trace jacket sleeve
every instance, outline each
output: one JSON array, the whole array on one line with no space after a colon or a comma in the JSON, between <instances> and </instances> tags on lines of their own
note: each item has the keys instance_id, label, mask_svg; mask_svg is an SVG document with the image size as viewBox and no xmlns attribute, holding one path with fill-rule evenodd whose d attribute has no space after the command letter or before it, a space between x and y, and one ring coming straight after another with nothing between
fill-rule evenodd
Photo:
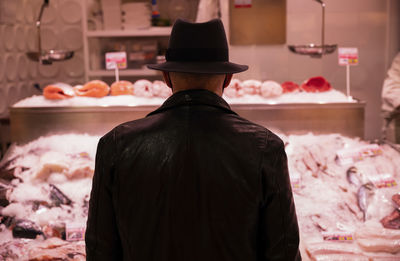
<instances>
[{"instance_id":1,"label":"jacket sleeve","mask_svg":"<svg viewBox=\"0 0 400 261\"><path fill-rule=\"evenodd\" d=\"M95 260L97 261L106 260L122 260L122 250L117 227L116 220L113 207L111 189L114 171L114 162L115 146L113 134L112 132L100 139L97 149L95 168L90 199L86 233L85 236L87 261Z\"/></svg>"},{"instance_id":2,"label":"jacket sleeve","mask_svg":"<svg viewBox=\"0 0 400 261\"><path fill-rule=\"evenodd\" d=\"M382 107L383 111L390 112L396 109L400 109L400 53L398 53L394 59L390 68L388 71L387 76L384 82L382 90L382 102L383 100Z\"/></svg>"},{"instance_id":3,"label":"jacket sleeve","mask_svg":"<svg viewBox=\"0 0 400 261\"><path fill-rule=\"evenodd\" d=\"M280 139L267 143L267 151L264 155L262 166L262 189L263 201L261 205L259 237L260 239L259 254L262 258L259 260L283 260L288 261L297 260L301 260L301 256L299 250L299 231L293 197L290 182L287 163L287 158L283 143Z\"/></svg>"}]
</instances>

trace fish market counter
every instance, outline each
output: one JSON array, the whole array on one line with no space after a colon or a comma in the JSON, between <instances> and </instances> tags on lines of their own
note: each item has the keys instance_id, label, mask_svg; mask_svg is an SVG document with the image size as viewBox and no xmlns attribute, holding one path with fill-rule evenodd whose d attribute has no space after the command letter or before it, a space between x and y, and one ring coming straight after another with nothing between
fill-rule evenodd
<instances>
[{"instance_id":1,"label":"fish market counter","mask_svg":"<svg viewBox=\"0 0 400 261\"><path fill-rule=\"evenodd\" d=\"M148 113L156 109L158 105L148 105L144 106L86 106L78 107L74 106L68 107L14 107L10 108L11 141L19 143L25 143L46 135L72 133L85 133L93 135L103 135L120 123L145 117ZM349 137L364 137L364 120L365 102L360 101L345 103L304 103L270 104L231 104L231 108L241 116L272 130L287 134L304 134L310 132L317 134L339 133Z\"/></svg>"}]
</instances>

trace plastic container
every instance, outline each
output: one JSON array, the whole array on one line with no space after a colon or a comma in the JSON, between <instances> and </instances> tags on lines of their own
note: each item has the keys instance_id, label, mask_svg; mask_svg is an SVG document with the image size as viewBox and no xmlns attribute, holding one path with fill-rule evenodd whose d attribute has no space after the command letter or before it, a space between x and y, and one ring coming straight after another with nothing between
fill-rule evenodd
<instances>
[{"instance_id":1,"label":"plastic container","mask_svg":"<svg viewBox=\"0 0 400 261\"><path fill-rule=\"evenodd\" d=\"M141 68L147 64L152 63L156 63L157 59L157 55L158 45L156 40L147 40L133 39L128 42L128 52L127 56L128 62L128 68L132 69L136 69Z\"/></svg>"}]
</instances>

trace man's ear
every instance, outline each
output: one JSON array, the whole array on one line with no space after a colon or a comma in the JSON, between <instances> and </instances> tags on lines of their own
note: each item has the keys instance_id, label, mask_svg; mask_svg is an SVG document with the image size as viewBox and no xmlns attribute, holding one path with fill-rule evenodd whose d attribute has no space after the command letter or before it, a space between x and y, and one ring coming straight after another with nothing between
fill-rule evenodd
<instances>
[{"instance_id":1,"label":"man's ear","mask_svg":"<svg viewBox=\"0 0 400 261\"><path fill-rule=\"evenodd\" d=\"M223 88L226 88L230 83L232 79L233 75L234 74L226 74L223 86Z\"/></svg>"},{"instance_id":2,"label":"man's ear","mask_svg":"<svg viewBox=\"0 0 400 261\"><path fill-rule=\"evenodd\" d=\"M169 72L163 71L162 70L164 80L168 87L172 88L172 85L171 80L169 74Z\"/></svg>"}]
</instances>

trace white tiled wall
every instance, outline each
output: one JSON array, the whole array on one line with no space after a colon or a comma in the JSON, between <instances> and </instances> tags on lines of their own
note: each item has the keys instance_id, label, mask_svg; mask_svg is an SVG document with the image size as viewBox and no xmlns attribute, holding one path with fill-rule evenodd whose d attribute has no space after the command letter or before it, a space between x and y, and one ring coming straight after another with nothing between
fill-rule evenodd
<instances>
[{"instance_id":1,"label":"white tiled wall","mask_svg":"<svg viewBox=\"0 0 400 261\"><path fill-rule=\"evenodd\" d=\"M351 69L352 96L367 102L366 115L366 139L379 138L381 125L380 109L381 103L381 90L387 67L400 47L400 25L399 21L400 9L400 0L325 0L326 6L326 44L337 44L341 47L359 47L360 65ZM325 56L320 59L297 55L289 52L286 45L276 45L272 46L231 46L230 57L232 61L250 65L249 71L236 75L240 79L252 78L262 80L270 79L280 82L289 80L300 83L310 77L321 75L328 79L336 89L345 92L345 68L338 65L337 53ZM314 0L287 0L287 44L297 44L320 43L321 33L321 6Z\"/></svg>"},{"instance_id":2,"label":"white tiled wall","mask_svg":"<svg viewBox=\"0 0 400 261\"><path fill-rule=\"evenodd\" d=\"M84 71L82 50L81 9L81 0L50 0L50 6L44 10L42 21L42 45L44 49L63 49L74 50L75 54L72 59L67 61L54 63L48 66L41 65L28 59L25 53L29 51L37 51L37 31L35 26L35 22L39 13L40 5L44 2L41 0L0 0L8 15L6 20L0 18L0 118L5 118L9 116L8 107L23 98L36 94L41 93L32 86L37 82L42 87L50 82L63 81L68 82L73 84L82 83Z\"/></svg>"}]
</instances>

